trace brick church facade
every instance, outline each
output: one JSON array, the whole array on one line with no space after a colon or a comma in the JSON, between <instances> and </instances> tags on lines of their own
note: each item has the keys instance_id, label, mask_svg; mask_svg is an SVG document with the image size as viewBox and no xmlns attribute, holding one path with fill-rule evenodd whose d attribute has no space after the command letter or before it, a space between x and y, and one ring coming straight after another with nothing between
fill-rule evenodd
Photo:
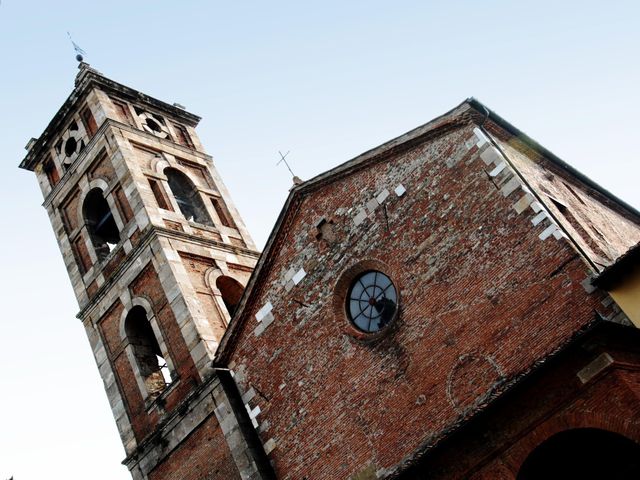
<instances>
[{"instance_id":1,"label":"brick church facade","mask_svg":"<svg viewBox=\"0 0 640 480\"><path fill-rule=\"evenodd\" d=\"M35 172L80 306L78 317L86 330L127 455L123 462L135 480L276 479L438 479L639 478L640 466L640 213L579 173L473 98L441 116L310 180L294 185L263 252L259 254L213 164L194 133L199 117L113 81L81 63L74 90L42 135L31 141L21 167Z\"/></svg>"}]
</instances>

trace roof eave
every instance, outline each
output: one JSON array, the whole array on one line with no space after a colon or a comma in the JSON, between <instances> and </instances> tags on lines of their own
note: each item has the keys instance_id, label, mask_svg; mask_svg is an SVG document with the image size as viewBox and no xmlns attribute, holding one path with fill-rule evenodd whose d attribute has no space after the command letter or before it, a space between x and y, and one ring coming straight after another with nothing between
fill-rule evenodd
<instances>
[{"instance_id":1,"label":"roof eave","mask_svg":"<svg viewBox=\"0 0 640 480\"><path fill-rule=\"evenodd\" d=\"M523 142L527 146L538 152L554 164L576 178L581 182L630 212L640 219L640 212L634 207L622 200L576 169L561 159L552 152L540 144L499 115L487 107L481 102L472 96L465 101L477 111Z\"/></svg>"}]
</instances>

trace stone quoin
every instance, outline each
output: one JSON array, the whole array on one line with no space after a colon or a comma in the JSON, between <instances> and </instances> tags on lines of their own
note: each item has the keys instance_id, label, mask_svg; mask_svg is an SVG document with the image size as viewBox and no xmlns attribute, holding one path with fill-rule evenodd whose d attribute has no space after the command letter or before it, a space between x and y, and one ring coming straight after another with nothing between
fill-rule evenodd
<instances>
[{"instance_id":1,"label":"stone quoin","mask_svg":"<svg viewBox=\"0 0 640 480\"><path fill-rule=\"evenodd\" d=\"M86 330L126 453L124 463L135 480L276 479L439 479L638 478L640 467L640 213L584 176L476 100L470 98L445 114L308 181L295 181L262 254L257 250L213 163L194 132L200 118L178 105L170 105L114 81L81 62L74 90L39 138L30 141L20 167L35 172L80 308L78 317Z\"/></svg>"}]
</instances>

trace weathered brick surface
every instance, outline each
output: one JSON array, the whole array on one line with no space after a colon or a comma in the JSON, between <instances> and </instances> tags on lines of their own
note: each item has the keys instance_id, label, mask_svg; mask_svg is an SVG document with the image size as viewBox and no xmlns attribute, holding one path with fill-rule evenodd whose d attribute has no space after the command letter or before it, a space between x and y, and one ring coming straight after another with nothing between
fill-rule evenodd
<instances>
[{"instance_id":1,"label":"weathered brick surface","mask_svg":"<svg viewBox=\"0 0 640 480\"><path fill-rule=\"evenodd\" d=\"M478 479L514 479L524 461L537 446L556 433L573 428L597 428L618 433L640 443L640 406L638 392L633 392L633 384L640 380L637 369L640 364L640 356L636 346L639 337L631 328L614 325L600 325L599 329L581 338L572 346L557 357L546 362L531 376L523 379L516 387L476 419L464 425L440 446L430 451L400 478L404 480L424 478L426 471L433 480ZM602 351L613 358L613 362L586 383L582 382L577 374L599 357Z\"/></svg>"},{"instance_id":2,"label":"weathered brick surface","mask_svg":"<svg viewBox=\"0 0 640 480\"><path fill-rule=\"evenodd\" d=\"M121 264L125 258L125 254L124 249L120 247L112 253L108 259L104 264L102 268L102 272L105 278L110 278L113 273Z\"/></svg>"},{"instance_id":3,"label":"weathered brick surface","mask_svg":"<svg viewBox=\"0 0 640 480\"><path fill-rule=\"evenodd\" d=\"M73 251L74 257L78 265L79 269L82 274L86 273L92 265L92 261L86 246L85 238L81 234L76 237L73 243ZM89 296L93 296L95 294L95 290L91 290L90 285L87 289Z\"/></svg>"},{"instance_id":4,"label":"weathered brick surface","mask_svg":"<svg viewBox=\"0 0 640 480\"><path fill-rule=\"evenodd\" d=\"M184 399L194 385L199 382L198 373L184 339L179 329L174 315L165 295L157 273L152 265L148 265L130 286L132 295L149 299L165 340L170 356L173 360L180 383L169 395L166 399L165 409L169 412Z\"/></svg>"},{"instance_id":5,"label":"weathered brick surface","mask_svg":"<svg viewBox=\"0 0 640 480\"><path fill-rule=\"evenodd\" d=\"M131 297L139 297L148 299L153 309L148 315L155 315L164 338L171 358L176 366L176 373L180 383L173 387L163 402L163 411L170 412L180 403L199 380L198 373L179 329L172 311L152 265L148 265L130 284ZM149 410L149 406L144 400L129 360L124 349L124 340L121 336L120 325L124 306L118 300L99 321L100 329L109 348L110 357L115 366L121 390L131 416L133 428L138 439L143 439L152 432L158 422L158 415L155 409Z\"/></svg>"},{"instance_id":6,"label":"weathered brick surface","mask_svg":"<svg viewBox=\"0 0 640 480\"><path fill-rule=\"evenodd\" d=\"M463 422L535 364L565 344L574 333L595 321L602 297L598 292L588 295L580 284L592 272L564 238L539 238L546 225L532 225L533 210L516 213L513 206L523 193L518 189L504 196L500 177L492 178L475 145L469 152L464 146L472 127L459 127L343 178L336 178L294 202L266 267L239 322L244 327L230 359L242 391L253 387L262 393L251 402L252 408L259 405L262 443L276 442L270 457L280 478L346 478L373 467L380 475L390 472L422 446L437 443L443 435ZM388 331L374 339L356 332L346 318L342 300L352 269L362 262L372 262L391 277L400 292L400 314ZM274 321L262 331L253 315L267 302L271 302ZM287 286L287 272L303 267L308 274L297 286ZM332 220L331 240L318 239L317 225L321 219ZM371 200L386 189L390 194L380 207ZM407 191L400 198L392 192L401 183Z\"/></svg>"},{"instance_id":7,"label":"weathered brick surface","mask_svg":"<svg viewBox=\"0 0 640 480\"><path fill-rule=\"evenodd\" d=\"M212 415L202 424L165 459L162 463L149 474L149 480L225 480L241 479L215 416Z\"/></svg>"},{"instance_id":8,"label":"weathered brick surface","mask_svg":"<svg viewBox=\"0 0 640 480\"><path fill-rule=\"evenodd\" d=\"M62 203L61 211L63 220L67 233L71 233L78 225L78 219L79 197L80 193L78 189L74 189L69 195Z\"/></svg>"},{"instance_id":9,"label":"weathered brick surface","mask_svg":"<svg viewBox=\"0 0 640 480\"><path fill-rule=\"evenodd\" d=\"M633 216L607 198L577 180L516 139L511 138L498 128L491 130L501 147L535 190L540 192L545 205L571 234L571 235L595 262L601 265L608 265L640 241L640 231Z\"/></svg>"},{"instance_id":10,"label":"weathered brick surface","mask_svg":"<svg viewBox=\"0 0 640 480\"><path fill-rule=\"evenodd\" d=\"M120 333L120 319L123 313L124 307L119 300L112 305L97 323L105 340L110 353L115 354L122 348L122 339Z\"/></svg>"},{"instance_id":11,"label":"weathered brick surface","mask_svg":"<svg viewBox=\"0 0 640 480\"><path fill-rule=\"evenodd\" d=\"M44 133L31 147L21 166L35 171L81 308L81 314L128 455L125 462L137 478L180 479L240 478L234 462L246 478L270 473L261 448L244 435L253 423L279 478L366 480L396 474L420 452L443 451L444 442L542 362L613 307L603 307L603 292L586 293L583 281L640 239L635 216L523 145L468 102L431 123L376 150L384 153L367 164L352 163L338 175L299 187L251 295L221 355L232 370L243 399L236 398L234 389L208 391L212 380L231 379L229 375L216 378L210 364L224 328L217 291L209 274L228 275L245 284L256 259L255 248L220 178L194 132L198 117L121 86L82 64L74 92ZM467 437L464 462L450 461L442 478L509 478L536 442L556 429L589 422L636 437L637 400L640 383L635 371L621 369L577 388L560 374L545 391L546 407L563 404L558 413L533 406L521 420L502 421L502 431L482 447ZM132 298L145 305L153 320L154 335L175 377L172 385L157 398L142 393L120 331L122 314L134 305ZM395 282L400 298L398 318L384 331L372 336L356 330L345 316L344 296L354 276L368 267L383 270ZM108 256L95 252L80 214L81 200L93 187L102 189L120 229L120 242ZM168 167L180 170L191 179L213 225L198 225L182 215L164 172ZM78 114L88 107L96 121L88 136ZM507 157L474 125L471 120L488 128ZM611 401L620 417L600 415L597 410ZM72 152L60 148L66 135L78 140ZM41 163L53 159L59 181ZM241 424L230 407L243 412ZM565 374L580 362L577 356Z\"/></svg>"},{"instance_id":12,"label":"weathered brick surface","mask_svg":"<svg viewBox=\"0 0 640 480\"><path fill-rule=\"evenodd\" d=\"M127 223L133 218L133 213L121 187L116 188L113 193L115 198L118 209L124 222Z\"/></svg>"},{"instance_id":13,"label":"weathered brick surface","mask_svg":"<svg viewBox=\"0 0 640 480\"><path fill-rule=\"evenodd\" d=\"M106 181L109 182L115 179L116 177L115 171L106 151L102 151L98 156L97 159L89 170L88 173L88 177L91 179L98 178L102 178Z\"/></svg>"}]
</instances>

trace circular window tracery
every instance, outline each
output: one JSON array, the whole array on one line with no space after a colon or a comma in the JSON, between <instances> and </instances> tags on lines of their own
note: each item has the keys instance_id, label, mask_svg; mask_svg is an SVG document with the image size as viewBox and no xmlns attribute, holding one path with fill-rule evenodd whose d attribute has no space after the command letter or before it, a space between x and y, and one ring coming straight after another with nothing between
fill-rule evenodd
<instances>
[{"instance_id":1,"label":"circular window tracery","mask_svg":"<svg viewBox=\"0 0 640 480\"><path fill-rule=\"evenodd\" d=\"M148 132L158 137L163 138L169 138L169 132L167 127L161 117L155 115L149 112L142 111L137 114L142 124L143 129Z\"/></svg>"},{"instance_id":2,"label":"circular window tracery","mask_svg":"<svg viewBox=\"0 0 640 480\"><path fill-rule=\"evenodd\" d=\"M351 284L346 300L346 308L349 319L359 330L370 333L380 331L392 321L397 311L397 291L390 278L382 272L375 270L369 270L358 275Z\"/></svg>"}]
</instances>

